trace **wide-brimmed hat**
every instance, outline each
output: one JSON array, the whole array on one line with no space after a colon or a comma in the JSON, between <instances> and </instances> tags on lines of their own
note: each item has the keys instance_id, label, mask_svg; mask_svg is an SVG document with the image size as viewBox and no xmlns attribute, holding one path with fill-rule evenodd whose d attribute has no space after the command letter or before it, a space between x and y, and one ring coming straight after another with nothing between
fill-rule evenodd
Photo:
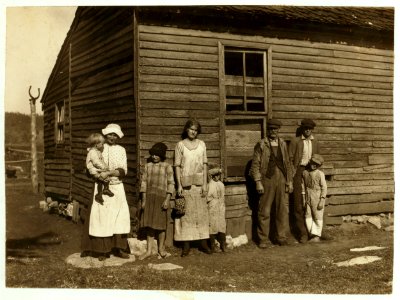
<instances>
[{"instance_id":1,"label":"wide-brimmed hat","mask_svg":"<svg viewBox=\"0 0 400 300\"><path fill-rule=\"evenodd\" d=\"M124 135L122 131L121 132L121 127L117 124L112 123L110 124L109 124L103 129L102 130L103 135L108 135L106 134L114 133L120 138L122 138Z\"/></svg>"},{"instance_id":2,"label":"wide-brimmed hat","mask_svg":"<svg viewBox=\"0 0 400 300\"><path fill-rule=\"evenodd\" d=\"M267 128L280 128L282 126L282 122L276 119L269 119L267 122Z\"/></svg>"},{"instance_id":3,"label":"wide-brimmed hat","mask_svg":"<svg viewBox=\"0 0 400 300\"><path fill-rule=\"evenodd\" d=\"M311 162L312 161L321 166L324 162L324 160L322 156L318 154L313 154L311 158Z\"/></svg>"},{"instance_id":4,"label":"wide-brimmed hat","mask_svg":"<svg viewBox=\"0 0 400 300\"><path fill-rule=\"evenodd\" d=\"M316 123L313 120L309 119L303 119L301 122L302 127L310 128L314 129L312 128L316 127Z\"/></svg>"}]
</instances>

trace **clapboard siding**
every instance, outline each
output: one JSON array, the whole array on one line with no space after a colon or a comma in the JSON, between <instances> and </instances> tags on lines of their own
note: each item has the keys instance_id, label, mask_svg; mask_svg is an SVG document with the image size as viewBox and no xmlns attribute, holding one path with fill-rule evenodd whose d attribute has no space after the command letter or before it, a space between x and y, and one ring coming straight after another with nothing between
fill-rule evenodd
<instances>
[{"instance_id":1,"label":"clapboard siding","mask_svg":"<svg viewBox=\"0 0 400 300\"><path fill-rule=\"evenodd\" d=\"M92 180L86 176L85 167L85 161L87 150L86 139L91 133L99 132L109 123L113 122L121 125L126 137L119 142L126 148L128 159L128 174L125 185L128 201L132 205L136 200L136 170L137 162L136 111L133 90L133 10L115 7L79 8L75 19L58 60L57 72L53 72L52 84L47 88L47 95L43 107L46 121L45 152L49 159L46 162L46 191L77 200L86 206L90 201L93 185ZM71 109L72 127L72 141L68 133L63 147L69 151L61 153L60 149L63 145L54 146L54 104L60 99L69 100L70 95L72 103L71 107L66 102L66 113ZM70 124L66 124L66 130L70 131ZM55 177L57 170L60 175ZM71 179L71 169L73 174Z\"/></svg>"},{"instance_id":2,"label":"clapboard siding","mask_svg":"<svg viewBox=\"0 0 400 300\"><path fill-rule=\"evenodd\" d=\"M210 134L217 128L210 125L219 122L218 59L217 43L234 43L243 48L264 48L269 45L272 49L272 114L283 121L281 135L288 140L293 137L301 119L309 117L315 120L318 125L315 129L315 135L321 140L322 152L326 161L325 168L329 181L328 193L331 198L337 195L386 195L393 192L393 173L384 166L381 171L367 169L374 164L391 166L393 162L393 51L336 44L316 43L263 37L264 31L256 36L250 36L157 26L140 25L140 70L141 128L146 137L142 136L146 141L141 147L141 163L148 156L147 152L153 142L166 141L170 149L179 140L180 130L187 118L201 112L202 122L205 133ZM245 193L236 197L240 203L227 215L227 219L247 216L244 197ZM209 136L201 135L207 144L212 141ZM156 111L166 107L167 112ZM217 147L214 151L219 152L217 139ZM374 201L382 200L377 196ZM214 135L218 139L218 131ZM160 122L154 121L155 116Z\"/></svg>"},{"instance_id":3,"label":"clapboard siding","mask_svg":"<svg viewBox=\"0 0 400 300\"><path fill-rule=\"evenodd\" d=\"M172 163L174 147L179 140L185 123L189 117L196 117L202 125L202 131L200 138L205 141L207 148L207 155L210 162L220 164L220 148L217 142L219 138L219 91L218 68L218 48L216 42L211 43L206 41L202 44L202 38L193 40L184 36L176 35L164 39L162 33L146 33L146 26L139 25L139 33L139 67L140 71L139 80L139 95L141 106L140 116L141 136L140 155L142 168L148 156L148 151L154 143L161 141L165 142L169 149L167 153L167 160Z\"/></svg>"},{"instance_id":4,"label":"clapboard siding","mask_svg":"<svg viewBox=\"0 0 400 300\"><path fill-rule=\"evenodd\" d=\"M59 70L51 79L54 83L46 92L42 100L43 104L44 122L44 175L45 193L51 196L56 196L63 199L69 199L70 181L70 152L71 148L70 137L69 93L68 86L69 74L68 70L69 66L69 48L64 48L59 55ZM64 143L56 144L55 134L56 110L56 104L60 102L64 102Z\"/></svg>"},{"instance_id":5,"label":"clapboard siding","mask_svg":"<svg viewBox=\"0 0 400 300\"><path fill-rule=\"evenodd\" d=\"M78 199L90 199L92 190L91 181L86 178L85 171L86 145L85 140L88 135L94 132L99 132L109 123L119 123L125 135L120 144L125 147L128 158L128 173L125 179L125 188L128 201L131 205L137 201L136 190L136 111L133 90L133 21L132 11L115 8L109 9L101 9L89 22L91 26L78 25L78 30L73 37L72 56L72 69L71 73L73 89L72 93L73 103L72 107L73 123L73 140L74 148L72 152L74 171L72 197Z\"/></svg>"}]
</instances>

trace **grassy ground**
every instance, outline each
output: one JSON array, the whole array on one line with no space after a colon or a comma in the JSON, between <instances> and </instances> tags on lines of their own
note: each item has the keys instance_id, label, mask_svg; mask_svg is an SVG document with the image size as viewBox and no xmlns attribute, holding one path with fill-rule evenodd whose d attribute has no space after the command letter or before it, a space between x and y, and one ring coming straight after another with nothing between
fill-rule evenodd
<instances>
[{"instance_id":1,"label":"grassy ground","mask_svg":"<svg viewBox=\"0 0 400 300\"><path fill-rule=\"evenodd\" d=\"M393 256L393 233L377 229L370 224L362 225L347 223L341 226L326 228L330 235L334 237L334 241L325 241L318 244L298 244L261 250L252 242L223 254L208 255L193 249L188 257L181 258L179 249L174 248L168 249L172 256L162 261L182 265L183 269L175 271L156 271L147 267L147 263L161 263L155 258L130 263L117 267L108 267L97 269L79 269L65 263L65 258L73 253L79 252L80 231L82 226L59 216L41 212L38 202L43 196L30 194L29 182L17 179L6 182L6 288L81 288L143 290L168 290L232 292L278 293L341 294L390 294L392 290ZM362 255L378 255L383 259L369 264L349 267L339 267L332 264ZM388 247L383 250L359 253L348 251L352 248L372 245Z\"/></svg>"}]
</instances>

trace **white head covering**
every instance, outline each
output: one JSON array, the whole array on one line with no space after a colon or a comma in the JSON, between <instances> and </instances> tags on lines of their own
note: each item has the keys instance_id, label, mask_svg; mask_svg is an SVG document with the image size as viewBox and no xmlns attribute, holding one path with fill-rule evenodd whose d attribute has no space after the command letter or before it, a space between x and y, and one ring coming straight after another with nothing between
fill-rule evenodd
<instances>
[{"instance_id":1,"label":"white head covering","mask_svg":"<svg viewBox=\"0 0 400 300\"><path fill-rule=\"evenodd\" d=\"M108 135L106 134L114 133L120 138L122 138L124 135L122 131L121 132L121 128L118 124L114 124L113 123L109 124L103 129L102 130L103 135Z\"/></svg>"}]
</instances>

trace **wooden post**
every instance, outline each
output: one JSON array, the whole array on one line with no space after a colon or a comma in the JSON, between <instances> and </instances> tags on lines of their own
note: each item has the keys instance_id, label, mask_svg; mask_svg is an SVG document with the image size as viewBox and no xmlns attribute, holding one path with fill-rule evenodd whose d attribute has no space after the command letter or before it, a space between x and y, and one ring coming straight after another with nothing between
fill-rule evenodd
<instances>
[{"instance_id":1,"label":"wooden post","mask_svg":"<svg viewBox=\"0 0 400 300\"><path fill-rule=\"evenodd\" d=\"M30 101L31 119L31 173L32 189L34 194L38 193L38 184L37 163L37 155L36 142L37 138L36 129L36 105L35 107L36 101L40 95L40 89L38 89L38 95L37 97L33 97L31 93L31 85L29 88Z\"/></svg>"}]
</instances>

